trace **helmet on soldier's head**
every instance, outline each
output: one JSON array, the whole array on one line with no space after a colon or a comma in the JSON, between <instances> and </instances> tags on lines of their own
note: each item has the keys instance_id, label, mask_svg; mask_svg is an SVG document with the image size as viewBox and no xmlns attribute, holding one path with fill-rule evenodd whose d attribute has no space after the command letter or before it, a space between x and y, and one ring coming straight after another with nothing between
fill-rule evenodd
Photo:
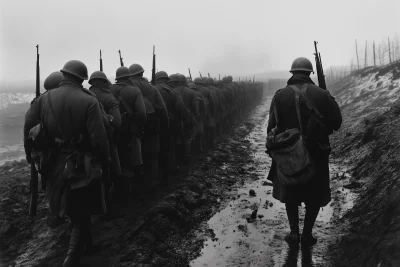
<instances>
[{"instance_id":1,"label":"helmet on soldier's head","mask_svg":"<svg viewBox=\"0 0 400 267\"><path fill-rule=\"evenodd\" d=\"M95 79L101 79L105 81L106 83L108 80L105 74L101 71L96 71L92 73L88 82L90 84L92 84L92 81Z\"/></svg>"},{"instance_id":2,"label":"helmet on soldier's head","mask_svg":"<svg viewBox=\"0 0 400 267\"><path fill-rule=\"evenodd\" d=\"M204 82L207 84L214 84L214 80L211 78L206 78Z\"/></svg>"},{"instance_id":3,"label":"helmet on soldier's head","mask_svg":"<svg viewBox=\"0 0 400 267\"><path fill-rule=\"evenodd\" d=\"M87 80L88 78L88 71L86 65L82 62L78 60L70 60L64 65L63 69L60 70L63 74L66 73L73 75L83 80Z\"/></svg>"},{"instance_id":4,"label":"helmet on soldier's head","mask_svg":"<svg viewBox=\"0 0 400 267\"><path fill-rule=\"evenodd\" d=\"M135 75L141 73L145 72L144 71L144 70L141 65L137 64L132 64L129 68L129 70L131 74L131 75Z\"/></svg>"},{"instance_id":5,"label":"helmet on soldier's head","mask_svg":"<svg viewBox=\"0 0 400 267\"><path fill-rule=\"evenodd\" d=\"M189 83L193 83L193 81L190 77L186 77L187 82Z\"/></svg>"},{"instance_id":6,"label":"helmet on soldier's head","mask_svg":"<svg viewBox=\"0 0 400 267\"><path fill-rule=\"evenodd\" d=\"M304 57L300 57L298 58L297 58L293 61L290 72L299 71L301 71L314 72L312 63L311 62L311 61Z\"/></svg>"},{"instance_id":7,"label":"helmet on soldier's head","mask_svg":"<svg viewBox=\"0 0 400 267\"><path fill-rule=\"evenodd\" d=\"M185 83L186 85L187 81L186 77L182 74L178 74L179 78L179 80L181 83Z\"/></svg>"},{"instance_id":8,"label":"helmet on soldier's head","mask_svg":"<svg viewBox=\"0 0 400 267\"><path fill-rule=\"evenodd\" d=\"M203 83L202 79L199 77L198 77L194 79L194 83Z\"/></svg>"},{"instance_id":9,"label":"helmet on soldier's head","mask_svg":"<svg viewBox=\"0 0 400 267\"><path fill-rule=\"evenodd\" d=\"M168 74L164 71L160 71L156 73L156 80L163 78L165 78L169 79Z\"/></svg>"},{"instance_id":10,"label":"helmet on soldier's head","mask_svg":"<svg viewBox=\"0 0 400 267\"><path fill-rule=\"evenodd\" d=\"M222 79L222 83L229 83L229 81L228 77L223 77Z\"/></svg>"},{"instance_id":11,"label":"helmet on soldier's head","mask_svg":"<svg viewBox=\"0 0 400 267\"><path fill-rule=\"evenodd\" d=\"M188 87L192 89L196 89L197 88L195 84L194 83L190 83L189 82Z\"/></svg>"},{"instance_id":12,"label":"helmet on soldier's head","mask_svg":"<svg viewBox=\"0 0 400 267\"><path fill-rule=\"evenodd\" d=\"M173 74L169 76L169 82L179 82L180 81L179 76L178 74Z\"/></svg>"},{"instance_id":13,"label":"helmet on soldier's head","mask_svg":"<svg viewBox=\"0 0 400 267\"><path fill-rule=\"evenodd\" d=\"M228 83L233 81L233 77L230 75L229 75L225 78L227 78Z\"/></svg>"},{"instance_id":14,"label":"helmet on soldier's head","mask_svg":"<svg viewBox=\"0 0 400 267\"><path fill-rule=\"evenodd\" d=\"M44 87L47 91L48 90L54 89L58 87L61 81L64 77L62 73L57 71L52 73L45 79L44 83Z\"/></svg>"},{"instance_id":15,"label":"helmet on soldier's head","mask_svg":"<svg viewBox=\"0 0 400 267\"><path fill-rule=\"evenodd\" d=\"M116 78L115 78L116 80L124 77L130 77L131 75L131 74L128 68L124 66L120 67L119 67L116 72Z\"/></svg>"}]
</instances>

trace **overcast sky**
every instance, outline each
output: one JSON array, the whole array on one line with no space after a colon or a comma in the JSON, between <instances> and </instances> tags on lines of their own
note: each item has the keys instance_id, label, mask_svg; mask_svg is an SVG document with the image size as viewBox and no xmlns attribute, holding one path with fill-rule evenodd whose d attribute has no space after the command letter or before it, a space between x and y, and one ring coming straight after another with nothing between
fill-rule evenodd
<instances>
[{"instance_id":1,"label":"overcast sky","mask_svg":"<svg viewBox=\"0 0 400 267\"><path fill-rule=\"evenodd\" d=\"M400 0L314 0L310 1L286 0L255 0L243 1L229 0L199 1L181 0L143 1L131 0L127 1L73 0L64 1L48 0L1 0L0 5L0 82L31 80L35 78L36 44L40 44L40 60L42 83L49 73L61 69L68 60L75 59L83 61L87 66L90 74L99 68L99 50L102 49L104 70L108 76L115 77L115 71L119 66L118 50L121 49L125 67L137 62L145 68L145 76L151 77L152 46L156 45L157 69L173 73L179 72L187 75L187 68L191 67L192 75L197 76L200 70L205 76L207 72L216 77L220 74L246 75L275 70L288 70L294 58L302 56L307 57L313 62L313 41L318 40L324 66L350 64L351 59L355 57L354 39L359 40L360 52L364 51L365 40L380 42L396 35L400 30Z\"/></svg>"}]
</instances>

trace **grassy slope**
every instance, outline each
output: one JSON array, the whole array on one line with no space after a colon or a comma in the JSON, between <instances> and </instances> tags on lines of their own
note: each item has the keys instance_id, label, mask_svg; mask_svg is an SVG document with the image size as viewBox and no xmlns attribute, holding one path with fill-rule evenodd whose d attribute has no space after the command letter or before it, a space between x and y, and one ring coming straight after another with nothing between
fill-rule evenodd
<instances>
[{"instance_id":1,"label":"grassy slope","mask_svg":"<svg viewBox=\"0 0 400 267\"><path fill-rule=\"evenodd\" d=\"M333 91L342 108L344 122L340 131L333 136L332 141L334 145L333 156L341 157L354 164L353 177L362 186L358 189L361 193L355 206L343 219L343 229L345 233L332 248L332 255L336 260L335 266L378 266L400 266L400 184L398 180L400 152L400 102L399 98L400 64L377 69L371 68L361 71L335 85Z\"/></svg>"}]
</instances>

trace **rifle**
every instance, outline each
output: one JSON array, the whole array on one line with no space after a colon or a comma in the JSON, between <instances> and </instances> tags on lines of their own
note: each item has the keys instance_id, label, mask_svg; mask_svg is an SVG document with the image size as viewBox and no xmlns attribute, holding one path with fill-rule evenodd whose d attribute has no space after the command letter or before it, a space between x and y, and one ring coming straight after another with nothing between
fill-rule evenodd
<instances>
[{"instance_id":1,"label":"rifle","mask_svg":"<svg viewBox=\"0 0 400 267\"><path fill-rule=\"evenodd\" d=\"M220 73L219 76L219 80L221 80L220 77Z\"/></svg>"},{"instance_id":2,"label":"rifle","mask_svg":"<svg viewBox=\"0 0 400 267\"><path fill-rule=\"evenodd\" d=\"M102 58L101 49L100 52L100 71L104 72L103 71L103 65Z\"/></svg>"},{"instance_id":3,"label":"rifle","mask_svg":"<svg viewBox=\"0 0 400 267\"><path fill-rule=\"evenodd\" d=\"M155 74L156 68L156 60L155 51L155 47L153 44L153 55L152 70L152 78L151 83L154 87L156 83L156 72Z\"/></svg>"},{"instance_id":4,"label":"rifle","mask_svg":"<svg viewBox=\"0 0 400 267\"><path fill-rule=\"evenodd\" d=\"M124 66L123 62L123 58L121 56L121 52L119 49L118 53L119 52L120 63L121 67Z\"/></svg>"},{"instance_id":5,"label":"rifle","mask_svg":"<svg viewBox=\"0 0 400 267\"><path fill-rule=\"evenodd\" d=\"M30 190L30 196L29 211L29 215L32 216L36 216L37 210L38 187L38 172L37 172L34 159L31 159L31 169ZM37 99L40 95L40 76L39 55L39 45L36 46L37 50L37 54L36 71L36 97Z\"/></svg>"},{"instance_id":6,"label":"rifle","mask_svg":"<svg viewBox=\"0 0 400 267\"><path fill-rule=\"evenodd\" d=\"M190 77L191 80L192 78L191 72L189 67L188 69Z\"/></svg>"},{"instance_id":7,"label":"rifle","mask_svg":"<svg viewBox=\"0 0 400 267\"><path fill-rule=\"evenodd\" d=\"M317 73L319 86L321 88L327 90L325 79L325 74L324 76L323 70L321 56L317 49L317 41L314 41L315 51L315 57Z\"/></svg>"},{"instance_id":8,"label":"rifle","mask_svg":"<svg viewBox=\"0 0 400 267\"><path fill-rule=\"evenodd\" d=\"M210 79L210 74L208 72L208 76Z\"/></svg>"},{"instance_id":9,"label":"rifle","mask_svg":"<svg viewBox=\"0 0 400 267\"><path fill-rule=\"evenodd\" d=\"M201 72L199 70L200 77L203 78Z\"/></svg>"}]
</instances>

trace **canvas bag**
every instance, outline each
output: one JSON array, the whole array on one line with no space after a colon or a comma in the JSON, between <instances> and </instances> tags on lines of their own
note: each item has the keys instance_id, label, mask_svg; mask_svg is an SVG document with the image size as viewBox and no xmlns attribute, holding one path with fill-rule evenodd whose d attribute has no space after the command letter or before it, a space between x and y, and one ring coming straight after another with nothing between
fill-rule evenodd
<instances>
[{"instance_id":1,"label":"canvas bag","mask_svg":"<svg viewBox=\"0 0 400 267\"><path fill-rule=\"evenodd\" d=\"M311 159L305 143L305 137L303 134L303 130L299 103L300 89L295 86L289 86L295 93L295 99L296 111L300 126L300 130L296 128L288 129L280 133L279 128L279 122L276 105L273 106L277 126L268 134L267 138L266 147L271 158L275 161L277 168L277 177L282 184L288 186L292 186L306 183L315 175L315 167ZM309 84L304 84L301 90L306 90Z\"/></svg>"}]
</instances>

